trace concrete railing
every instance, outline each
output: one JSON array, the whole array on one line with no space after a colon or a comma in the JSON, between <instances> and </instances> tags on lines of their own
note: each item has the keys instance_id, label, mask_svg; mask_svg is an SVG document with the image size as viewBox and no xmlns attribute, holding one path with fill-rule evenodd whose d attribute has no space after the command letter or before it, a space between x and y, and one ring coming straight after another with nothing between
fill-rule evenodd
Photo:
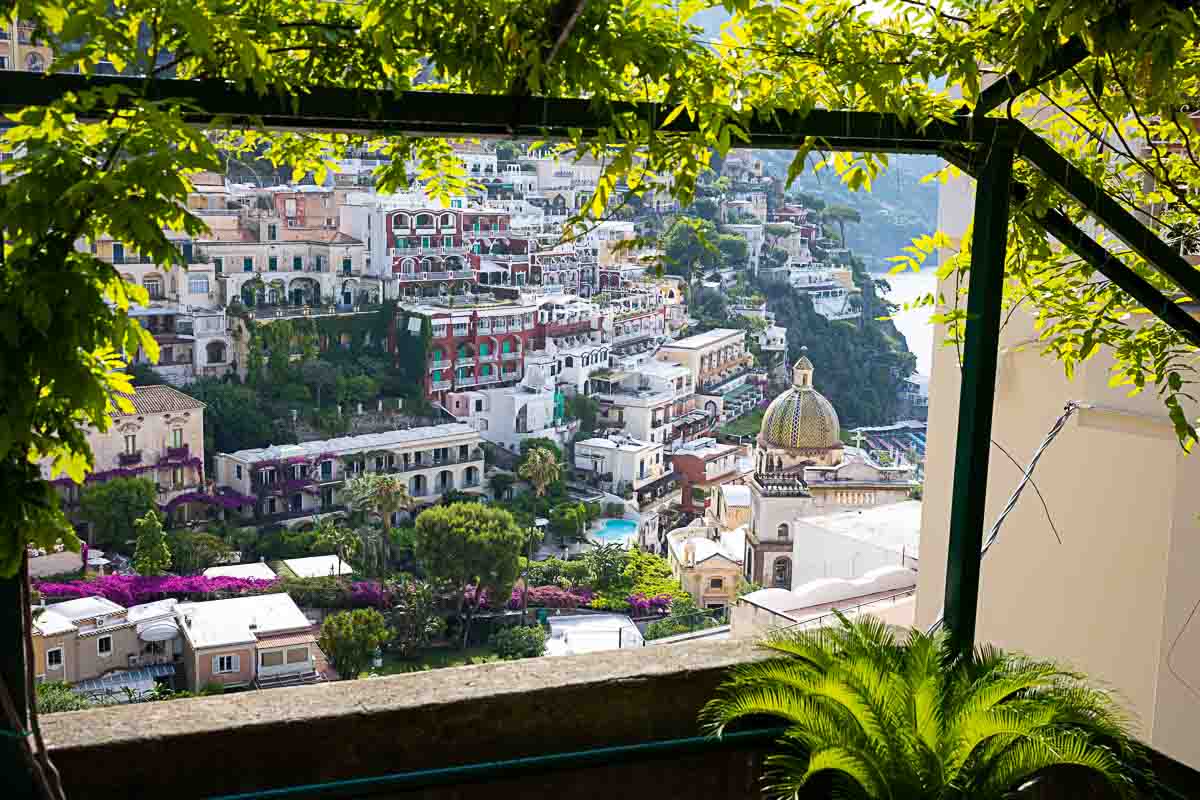
<instances>
[{"instance_id":1,"label":"concrete railing","mask_svg":"<svg viewBox=\"0 0 1200 800\"><path fill-rule=\"evenodd\" d=\"M763 657L748 641L699 641L563 658L538 658L363 680L45 715L40 723L69 797L118 798L178 795L183 786L188 796L208 797L451 767L467 767L462 777L421 793L426 798L460 797L484 776L470 778L471 764L571 753L579 763L524 776L486 775L489 795L501 797L612 798L612 786L653 792L656 797L726 800L757 797L759 745L729 746L701 753L683 749L665 759L649 759L638 749L629 757L588 760L583 751L684 739L698 744L697 716L730 666Z\"/></svg>"}]
</instances>

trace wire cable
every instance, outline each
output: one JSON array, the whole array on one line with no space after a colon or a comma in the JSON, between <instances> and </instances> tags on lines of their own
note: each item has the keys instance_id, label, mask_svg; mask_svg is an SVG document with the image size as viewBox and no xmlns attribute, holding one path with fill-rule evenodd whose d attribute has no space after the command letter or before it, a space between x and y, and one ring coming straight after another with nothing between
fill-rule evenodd
<instances>
[{"instance_id":1,"label":"wire cable","mask_svg":"<svg viewBox=\"0 0 1200 800\"><path fill-rule=\"evenodd\" d=\"M1010 496L1009 500L993 524L982 546L980 556L981 560L998 540L1003 523L1017 504L1026 486L1031 482L1033 473L1042 456L1080 406L1076 401L1068 401L1063 412L1051 427L1032 457L1018 484ZM927 633L932 634L944 623L944 606L935 620L927 629Z\"/></svg>"}]
</instances>

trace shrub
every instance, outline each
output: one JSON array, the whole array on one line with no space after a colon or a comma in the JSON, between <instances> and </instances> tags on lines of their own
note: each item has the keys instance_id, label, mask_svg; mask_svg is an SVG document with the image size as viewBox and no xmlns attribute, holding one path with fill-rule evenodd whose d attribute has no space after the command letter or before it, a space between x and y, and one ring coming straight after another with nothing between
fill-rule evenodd
<instances>
[{"instance_id":1,"label":"shrub","mask_svg":"<svg viewBox=\"0 0 1200 800\"><path fill-rule=\"evenodd\" d=\"M224 684L217 682L209 682L204 685L199 692L200 696L211 696L224 694L225 690Z\"/></svg>"},{"instance_id":2,"label":"shrub","mask_svg":"<svg viewBox=\"0 0 1200 800\"><path fill-rule=\"evenodd\" d=\"M69 684L65 682L45 682L36 686L37 704L39 713L53 713L67 711L81 710L93 707L92 703L86 698L72 691Z\"/></svg>"},{"instance_id":3,"label":"shrub","mask_svg":"<svg viewBox=\"0 0 1200 800\"><path fill-rule=\"evenodd\" d=\"M547 635L545 630L540 626L525 627L520 625L500 630L491 637L491 645L499 657L506 660L513 660L540 656L544 654Z\"/></svg>"},{"instance_id":4,"label":"shrub","mask_svg":"<svg viewBox=\"0 0 1200 800\"><path fill-rule=\"evenodd\" d=\"M626 509L624 503L606 503L604 506L604 512L605 516L617 518L623 518Z\"/></svg>"},{"instance_id":5,"label":"shrub","mask_svg":"<svg viewBox=\"0 0 1200 800\"><path fill-rule=\"evenodd\" d=\"M591 603L595 595L591 590L574 588L570 589L563 589L557 586L537 586L530 588L528 595L528 607L535 607L573 609ZM522 604L522 593L520 589L514 589L507 604L508 608L512 610L520 609Z\"/></svg>"}]
</instances>

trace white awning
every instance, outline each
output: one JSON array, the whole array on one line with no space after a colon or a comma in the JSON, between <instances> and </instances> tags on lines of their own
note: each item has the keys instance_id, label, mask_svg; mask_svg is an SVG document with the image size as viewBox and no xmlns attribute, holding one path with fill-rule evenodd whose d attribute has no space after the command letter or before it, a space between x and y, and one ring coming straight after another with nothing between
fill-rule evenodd
<instances>
[{"instance_id":1,"label":"white awning","mask_svg":"<svg viewBox=\"0 0 1200 800\"><path fill-rule=\"evenodd\" d=\"M179 635L179 630L176 622L170 619L158 619L139 624L136 629L138 637L143 641L150 642L168 641Z\"/></svg>"}]
</instances>

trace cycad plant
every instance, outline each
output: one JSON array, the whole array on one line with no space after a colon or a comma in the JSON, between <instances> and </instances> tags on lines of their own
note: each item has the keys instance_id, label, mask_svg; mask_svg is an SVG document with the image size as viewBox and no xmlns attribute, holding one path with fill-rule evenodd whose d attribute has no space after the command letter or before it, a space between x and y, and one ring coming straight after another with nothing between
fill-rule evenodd
<instances>
[{"instance_id":1,"label":"cycad plant","mask_svg":"<svg viewBox=\"0 0 1200 800\"><path fill-rule=\"evenodd\" d=\"M966 656L955 655L944 632L929 635L914 630L899 640L891 628L868 616L852 622L841 616L839 625L802 632L777 632L762 644L782 657L737 667L702 712L702 724L717 735L736 722L774 718L785 724L778 751L766 757L764 779L768 794L778 797L837 797L905 800L1010 797L1025 784L1057 773L1106 783L1121 797L1131 796L1143 773L1144 751L1129 735L1127 721L1108 693L1089 687L1082 676L1051 664L983 646Z\"/></svg>"}]
</instances>

